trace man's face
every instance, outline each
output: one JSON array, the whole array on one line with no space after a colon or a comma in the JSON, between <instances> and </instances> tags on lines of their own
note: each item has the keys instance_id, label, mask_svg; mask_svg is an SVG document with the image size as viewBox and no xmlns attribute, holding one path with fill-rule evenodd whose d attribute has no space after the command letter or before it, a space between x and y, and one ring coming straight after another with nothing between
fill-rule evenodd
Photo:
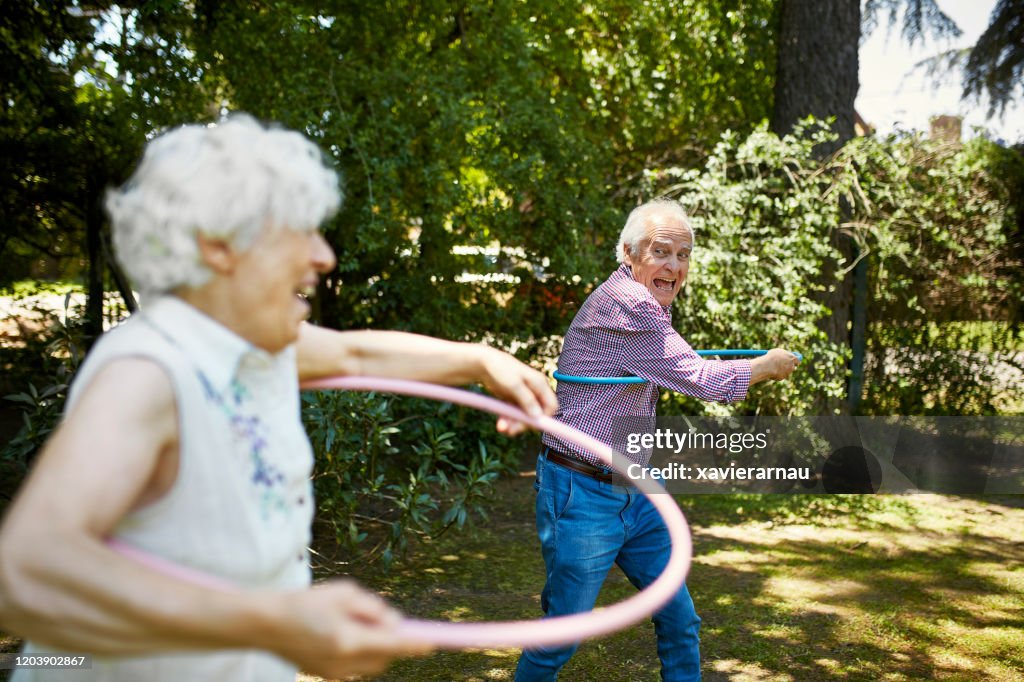
<instances>
[{"instance_id":1,"label":"man's face","mask_svg":"<svg viewBox=\"0 0 1024 682\"><path fill-rule=\"evenodd\" d=\"M655 215L650 221L647 233L637 246L634 253L630 252L629 245L624 245L625 253L625 262L631 266L634 279L647 287L659 304L663 306L670 305L679 292L687 276L690 256L693 244L693 237L691 232L678 218Z\"/></svg>"}]
</instances>

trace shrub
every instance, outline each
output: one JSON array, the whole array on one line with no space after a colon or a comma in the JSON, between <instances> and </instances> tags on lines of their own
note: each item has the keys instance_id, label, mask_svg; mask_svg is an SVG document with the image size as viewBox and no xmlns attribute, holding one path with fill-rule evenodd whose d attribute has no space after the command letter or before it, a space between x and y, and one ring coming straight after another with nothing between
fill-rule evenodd
<instances>
[{"instance_id":1,"label":"shrub","mask_svg":"<svg viewBox=\"0 0 1024 682\"><path fill-rule=\"evenodd\" d=\"M665 194L678 197L692 215L697 232L696 255L687 287L676 307L677 326L694 346L787 347L804 352L805 364L790 381L760 388L739 407L710 406L679 396L665 397L675 410L696 414L740 411L756 414L808 414L819 396L843 396L850 348L828 343L820 325L832 312L820 303L822 290L837 283L824 279L823 271L847 276L853 265L829 247L830 235L838 229L850 235L869 264L866 394L861 410L869 414L989 414L1022 409L1021 397L1005 399L1021 385L1019 305L1024 289L1018 240L1020 189L1024 184L1024 163L1019 150L1005 149L981 138L965 145L942 144L916 137L855 139L826 161L816 159L811 150L830 134L810 121L794 133L780 139L763 127L744 139L727 133L700 169L666 168L649 170L640 189L646 195Z\"/></svg>"},{"instance_id":2,"label":"shrub","mask_svg":"<svg viewBox=\"0 0 1024 682\"><path fill-rule=\"evenodd\" d=\"M25 472L29 464L57 424L63 411L68 386L84 355L80 306L71 305L70 294L64 297L64 314L60 315L42 305L37 305L34 310L38 326L33 330L21 324L18 344L0 348L0 364L4 369L6 390L18 391L3 397L7 401L17 404L21 410L22 424L19 431L0 451L0 462L12 468L19 479Z\"/></svg>"},{"instance_id":3,"label":"shrub","mask_svg":"<svg viewBox=\"0 0 1024 682\"><path fill-rule=\"evenodd\" d=\"M303 416L314 447L317 462L314 482L318 503L318 520L345 550L356 550L365 559L381 559L386 567L406 548L410 535L436 536L453 527L461 528L474 516L486 517L483 504L493 481L517 461L511 440L495 435L492 417L446 404L370 393L316 391L303 393Z\"/></svg>"}]
</instances>

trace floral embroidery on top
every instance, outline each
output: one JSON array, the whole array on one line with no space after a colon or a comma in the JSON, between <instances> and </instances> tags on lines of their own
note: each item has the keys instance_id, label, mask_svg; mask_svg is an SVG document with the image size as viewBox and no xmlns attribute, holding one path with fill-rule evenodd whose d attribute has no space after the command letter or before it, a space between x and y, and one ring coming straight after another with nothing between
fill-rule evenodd
<instances>
[{"instance_id":1,"label":"floral embroidery on top","mask_svg":"<svg viewBox=\"0 0 1024 682\"><path fill-rule=\"evenodd\" d=\"M216 405L228 419L233 434L240 440L249 442L249 457L252 468L251 482L259 495L261 517L266 521L273 512L286 513L289 507L282 489L286 481L285 475L264 457L268 444L264 435L265 427L258 415L246 415L240 410L251 396L248 389L234 376L227 391L228 395L227 399L213 385L203 372L197 370L197 374L203 387L207 399Z\"/></svg>"}]
</instances>

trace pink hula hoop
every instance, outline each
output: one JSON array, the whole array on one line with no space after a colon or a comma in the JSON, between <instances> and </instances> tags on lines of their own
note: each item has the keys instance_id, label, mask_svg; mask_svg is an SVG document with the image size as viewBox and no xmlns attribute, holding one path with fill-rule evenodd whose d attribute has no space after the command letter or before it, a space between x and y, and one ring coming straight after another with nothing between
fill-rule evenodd
<instances>
[{"instance_id":1,"label":"pink hula hoop","mask_svg":"<svg viewBox=\"0 0 1024 682\"><path fill-rule=\"evenodd\" d=\"M644 477L631 483L650 500L665 522L671 541L671 553L667 564L661 575L645 589L628 599L598 611L538 620L479 623L475 622L460 623L411 619L402 620L398 628L398 635L406 640L426 643L440 648L455 649L486 647L505 647L526 648L561 646L608 634L637 622L652 614L671 599L683 583L691 563L692 547L688 525L681 511L658 482ZM546 416L532 417L515 407L492 398L462 390L414 381L368 377L333 377L303 383L302 389L332 389L389 392L460 404L521 422L596 455L611 468L624 476L632 462L606 445L583 433ZM215 589L236 589L225 581L166 561L116 541L110 541L113 549L154 569L177 578Z\"/></svg>"}]
</instances>

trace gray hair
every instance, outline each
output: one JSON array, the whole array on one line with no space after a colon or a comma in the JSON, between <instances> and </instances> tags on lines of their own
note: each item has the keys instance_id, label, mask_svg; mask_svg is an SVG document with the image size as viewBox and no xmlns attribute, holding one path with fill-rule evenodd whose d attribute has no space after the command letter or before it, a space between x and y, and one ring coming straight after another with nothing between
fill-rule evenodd
<instances>
[{"instance_id":1,"label":"gray hair","mask_svg":"<svg viewBox=\"0 0 1024 682\"><path fill-rule=\"evenodd\" d=\"M655 223L655 219L659 217L676 218L690 231L691 237L694 237L694 229L687 215L682 207L677 201L669 199L654 199L634 208L628 217L619 237L616 247L616 255L618 262L624 263L624 246L628 246L631 254L635 254L640 243L648 234L650 229Z\"/></svg>"},{"instance_id":2,"label":"gray hair","mask_svg":"<svg viewBox=\"0 0 1024 682\"><path fill-rule=\"evenodd\" d=\"M196 287L206 282L212 274L200 258L196 235L225 239L238 249L247 249L265 229L285 228L311 232L338 210L342 200L336 172L327 166L319 147L299 133L274 126L264 126L248 115L235 115L217 125L185 125L151 139L133 176L121 188L109 191L105 203L112 222L113 240L119 262L143 294L160 294L183 286Z\"/></svg>"}]
</instances>

